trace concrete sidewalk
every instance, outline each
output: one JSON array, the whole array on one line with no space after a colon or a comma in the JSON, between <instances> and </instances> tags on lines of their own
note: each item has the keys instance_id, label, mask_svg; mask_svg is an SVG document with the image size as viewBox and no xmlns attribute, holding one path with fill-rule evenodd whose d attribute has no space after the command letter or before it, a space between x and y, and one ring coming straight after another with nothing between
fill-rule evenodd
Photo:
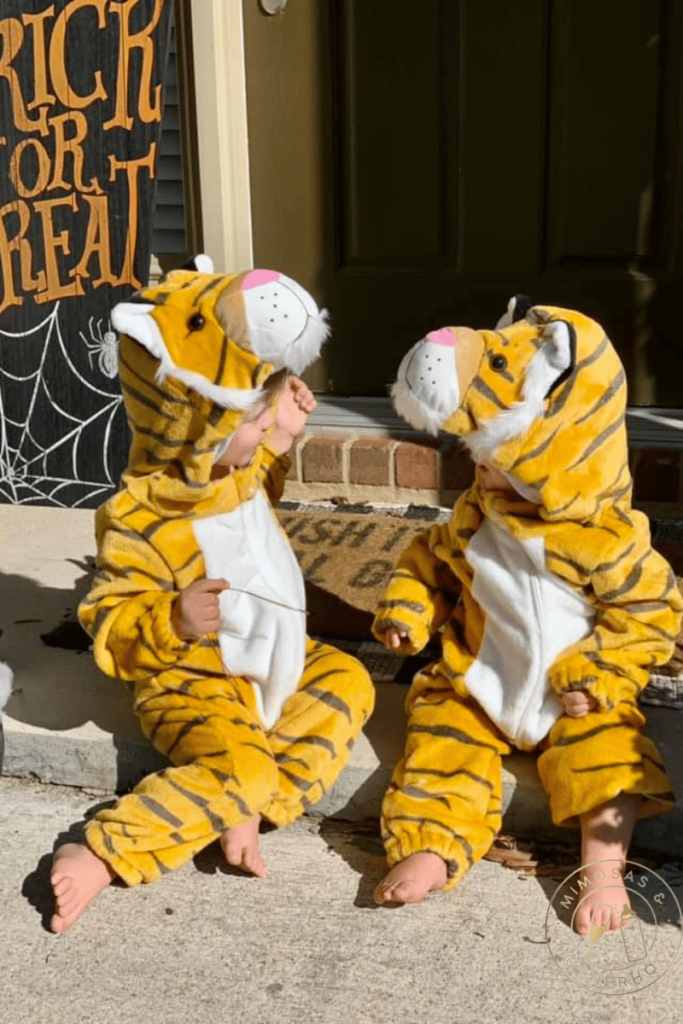
<instances>
[{"instance_id":1,"label":"concrete sidewalk","mask_svg":"<svg viewBox=\"0 0 683 1024\"><path fill-rule=\"evenodd\" d=\"M15 672L14 693L4 713L6 775L106 792L126 789L146 773L163 764L142 736L130 709L127 689L99 673L90 654L45 647L39 636L55 627L68 609L73 609L87 587L88 558L94 554L93 511L83 510L0 506L0 656ZM403 746L405 686L379 683L376 712L355 747L348 766L336 786L316 808L322 814L348 820L377 819L381 798ZM647 707L649 729L659 745L680 798L673 813L638 824L632 850L649 850L679 858L683 844L683 713L660 707ZM532 755L514 754L505 759L504 778L505 830L521 836L561 838L564 842L575 842L578 833L553 828Z\"/></svg>"},{"instance_id":2,"label":"concrete sidewalk","mask_svg":"<svg viewBox=\"0 0 683 1024\"><path fill-rule=\"evenodd\" d=\"M52 846L100 802L80 791L4 778L0 782L0 823L3 835L0 878L3 921L0 937L3 1022L18 1024L214 1024L237 1021L243 1024L490 1024L491 1020L530 1024L598 1024L616 1019L625 1024L638 1024L643 1019L676 1024L683 1004L683 950L671 957L666 974L657 975L655 953L648 973L643 962L623 966L624 981L640 990L619 993L585 990L595 960L585 959L589 939L574 939L563 912L556 913L554 877L531 878L486 861L477 864L454 893L433 895L420 905L380 909L372 902L372 889L384 872L383 850L374 835L346 823L307 817L290 828L262 835L261 849L270 871L262 881L226 870L215 845L157 883L128 890L115 884L103 892L69 932L56 937L40 924L52 914L48 875ZM665 912L654 940L674 951L680 948L680 914ZM573 951L572 977L565 976L550 954L555 939ZM661 865L656 869L683 901L683 873L673 865ZM624 956L619 933L606 937L591 957ZM651 927L644 920L642 930L649 947Z\"/></svg>"}]
</instances>

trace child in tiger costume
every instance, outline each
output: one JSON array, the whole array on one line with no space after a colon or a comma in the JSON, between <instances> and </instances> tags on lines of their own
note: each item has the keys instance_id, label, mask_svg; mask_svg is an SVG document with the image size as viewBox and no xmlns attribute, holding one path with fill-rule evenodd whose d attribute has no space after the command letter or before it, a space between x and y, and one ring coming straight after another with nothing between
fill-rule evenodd
<instances>
[{"instance_id":1,"label":"child in tiger costume","mask_svg":"<svg viewBox=\"0 0 683 1024\"><path fill-rule=\"evenodd\" d=\"M79 608L80 621L93 638L96 663L105 673L128 682L143 731L171 766L144 779L133 791L86 823L84 844L67 844L56 851L51 877L56 903L51 929L58 933L71 926L91 900L117 876L129 885L157 880L218 838L228 863L259 876L266 874L258 839L261 818L279 827L291 823L322 796L338 776L373 705L373 687L367 672L356 659L306 637L305 594L301 570L270 505L280 499L289 465L287 452L316 403L308 388L284 367L300 372L316 358L327 331L325 317L302 287L283 275L267 271L215 275L207 257L197 257L195 268L171 272L167 279L113 308L112 322L120 335L119 368L133 444L120 491L97 511L98 558L94 586Z\"/></svg>"},{"instance_id":2,"label":"child in tiger costume","mask_svg":"<svg viewBox=\"0 0 683 1024\"><path fill-rule=\"evenodd\" d=\"M407 745L383 802L382 827L390 871L375 890L376 902L419 902L429 891L451 888L487 852L501 826L501 757L512 749L539 750L538 767L556 825L582 827L582 863L625 858L636 817L662 814L673 806L672 786L654 742L640 732L645 720L637 698L652 668L670 658L681 621L682 603L671 568L651 547L647 517L632 509L625 426L626 381L619 358L600 325L575 311L537 306L521 310L512 299L507 315L494 331L449 327L430 333L404 356L392 394L397 411L416 429L460 435L478 464L474 484L456 501L450 521L415 539L400 558L377 610L373 631L390 649L415 654L441 629L441 658L416 675L408 697ZM587 895L576 910L575 929L587 933L593 911L613 931L628 897L617 872L614 888Z\"/></svg>"}]
</instances>

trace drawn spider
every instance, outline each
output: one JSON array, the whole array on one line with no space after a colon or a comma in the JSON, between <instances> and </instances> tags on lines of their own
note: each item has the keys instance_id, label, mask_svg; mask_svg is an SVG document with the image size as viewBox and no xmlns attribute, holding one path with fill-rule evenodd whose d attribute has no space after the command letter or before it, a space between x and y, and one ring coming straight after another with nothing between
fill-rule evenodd
<instances>
[{"instance_id":1,"label":"drawn spider","mask_svg":"<svg viewBox=\"0 0 683 1024\"><path fill-rule=\"evenodd\" d=\"M93 356L98 355L98 369L109 379L116 378L118 371L118 340L115 332L111 330L111 322L107 331L102 332L102 320L98 320L95 326L93 322L95 317L91 317L88 324L91 341L79 330L79 334L88 349L88 357L92 369L92 362Z\"/></svg>"}]
</instances>

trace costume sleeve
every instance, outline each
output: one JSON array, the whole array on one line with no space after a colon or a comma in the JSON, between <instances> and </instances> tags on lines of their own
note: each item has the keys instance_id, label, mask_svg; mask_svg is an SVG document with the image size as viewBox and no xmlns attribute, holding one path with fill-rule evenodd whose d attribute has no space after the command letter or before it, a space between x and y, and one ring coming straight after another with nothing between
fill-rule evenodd
<instances>
[{"instance_id":1,"label":"costume sleeve","mask_svg":"<svg viewBox=\"0 0 683 1024\"><path fill-rule=\"evenodd\" d=\"M266 444L261 445L259 452L258 471L265 491L272 505L278 505L284 491L286 478L292 463L288 455L277 452Z\"/></svg>"},{"instance_id":2,"label":"costume sleeve","mask_svg":"<svg viewBox=\"0 0 683 1024\"><path fill-rule=\"evenodd\" d=\"M423 649L431 637L446 621L458 600L461 586L446 560L451 549L451 544L448 524L433 525L429 531L416 537L401 556L379 603L372 628L375 637L382 641L387 628L393 627L407 633L409 653L416 653Z\"/></svg>"},{"instance_id":3,"label":"costume sleeve","mask_svg":"<svg viewBox=\"0 0 683 1024\"><path fill-rule=\"evenodd\" d=\"M108 675L128 680L143 679L173 666L193 646L178 639L171 625L171 608L178 595L171 571L155 549L138 534L111 527L101 536L93 586L79 607L79 621L94 640L94 657L99 668Z\"/></svg>"},{"instance_id":4,"label":"costume sleeve","mask_svg":"<svg viewBox=\"0 0 683 1024\"><path fill-rule=\"evenodd\" d=\"M611 710L621 700L633 701L636 694L647 684L650 670L670 660L681 625L683 601L670 566L651 546L648 521L641 513L632 511L628 514L633 527L623 531L606 560L594 566L589 579L585 581L595 601L595 625L590 635L563 652L549 672L550 683L557 693L585 689L596 699L601 710Z\"/></svg>"}]
</instances>

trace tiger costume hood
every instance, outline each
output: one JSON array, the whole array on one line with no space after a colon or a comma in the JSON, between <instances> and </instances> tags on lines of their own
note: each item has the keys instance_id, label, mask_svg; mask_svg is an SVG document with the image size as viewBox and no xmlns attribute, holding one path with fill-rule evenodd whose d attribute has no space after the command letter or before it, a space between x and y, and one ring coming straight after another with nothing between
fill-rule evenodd
<instances>
[{"instance_id":1,"label":"tiger costume hood","mask_svg":"<svg viewBox=\"0 0 683 1024\"><path fill-rule=\"evenodd\" d=\"M200 256L192 268L171 272L160 284L144 289L114 308L111 322L120 333L119 354L120 378L132 439L128 465L119 491L97 512L98 570L92 590L79 607L80 621L93 638L97 665L109 675L130 679L157 674L173 665L180 675L215 674L220 659L225 673L249 680L257 712L266 727L271 727L301 677L305 656L305 591L300 567L271 506L281 498L290 459L261 442L250 465L212 480L212 468L245 413L263 397L263 384L273 371L286 368L299 373L316 358L328 331L325 315L300 285L276 271L252 270L237 274L215 274L209 257ZM202 578L227 580L231 586L219 596L221 623L217 636L187 644L175 635L170 616L179 592Z\"/></svg>"},{"instance_id":2,"label":"tiger costume hood","mask_svg":"<svg viewBox=\"0 0 683 1024\"><path fill-rule=\"evenodd\" d=\"M274 271L252 270L235 274L215 274L209 257L201 254L189 268L172 271L157 285L142 289L126 302L119 303L112 311L112 324L119 333L119 374L132 440L124 485L140 501L169 516L184 514L189 504L209 511L220 489L209 480L216 454L235 430L245 411L258 402L263 382L274 371L286 367L297 374L317 357L328 332L326 311L319 312L313 299L298 283Z\"/></svg>"},{"instance_id":3,"label":"tiger costume hood","mask_svg":"<svg viewBox=\"0 0 683 1024\"><path fill-rule=\"evenodd\" d=\"M421 650L431 635L442 629L443 671L460 694L474 696L501 730L519 747L532 749L564 711L559 697L567 690L586 690L604 711L632 703L652 667L669 659L680 625L682 603L671 568L652 547L647 517L632 508L625 425L626 385L623 367L603 328L580 312L531 304L516 320L514 299L508 313L495 331L447 327L429 333L404 356L392 393L397 411L414 427L436 434L439 429L459 435L475 457L502 472L514 490L486 486L481 477L456 501L450 522L433 528L404 552L380 603L372 630L380 640L390 626L404 634L409 651Z\"/></svg>"},{"instance_id":4,"label":"tiger costume hood","mask_svg":"<svg viewBox=\"0 0 683 1024\"><path fill-rule=\"evenodd\" d=\"M435 433L440 429L460 436L477 461L484 459L506 474L514 488L537 504L539 517L551 521L596 519L607 505L630 504L631 489L625 424L626 378L617 354L601 326L581 313L553 307L532 306L521 319L500 330L472 330L468 328L444 328L431 333L411 349L402 362L392 394L398 412L414 426Z\"/></svg>"}]
</instances>

